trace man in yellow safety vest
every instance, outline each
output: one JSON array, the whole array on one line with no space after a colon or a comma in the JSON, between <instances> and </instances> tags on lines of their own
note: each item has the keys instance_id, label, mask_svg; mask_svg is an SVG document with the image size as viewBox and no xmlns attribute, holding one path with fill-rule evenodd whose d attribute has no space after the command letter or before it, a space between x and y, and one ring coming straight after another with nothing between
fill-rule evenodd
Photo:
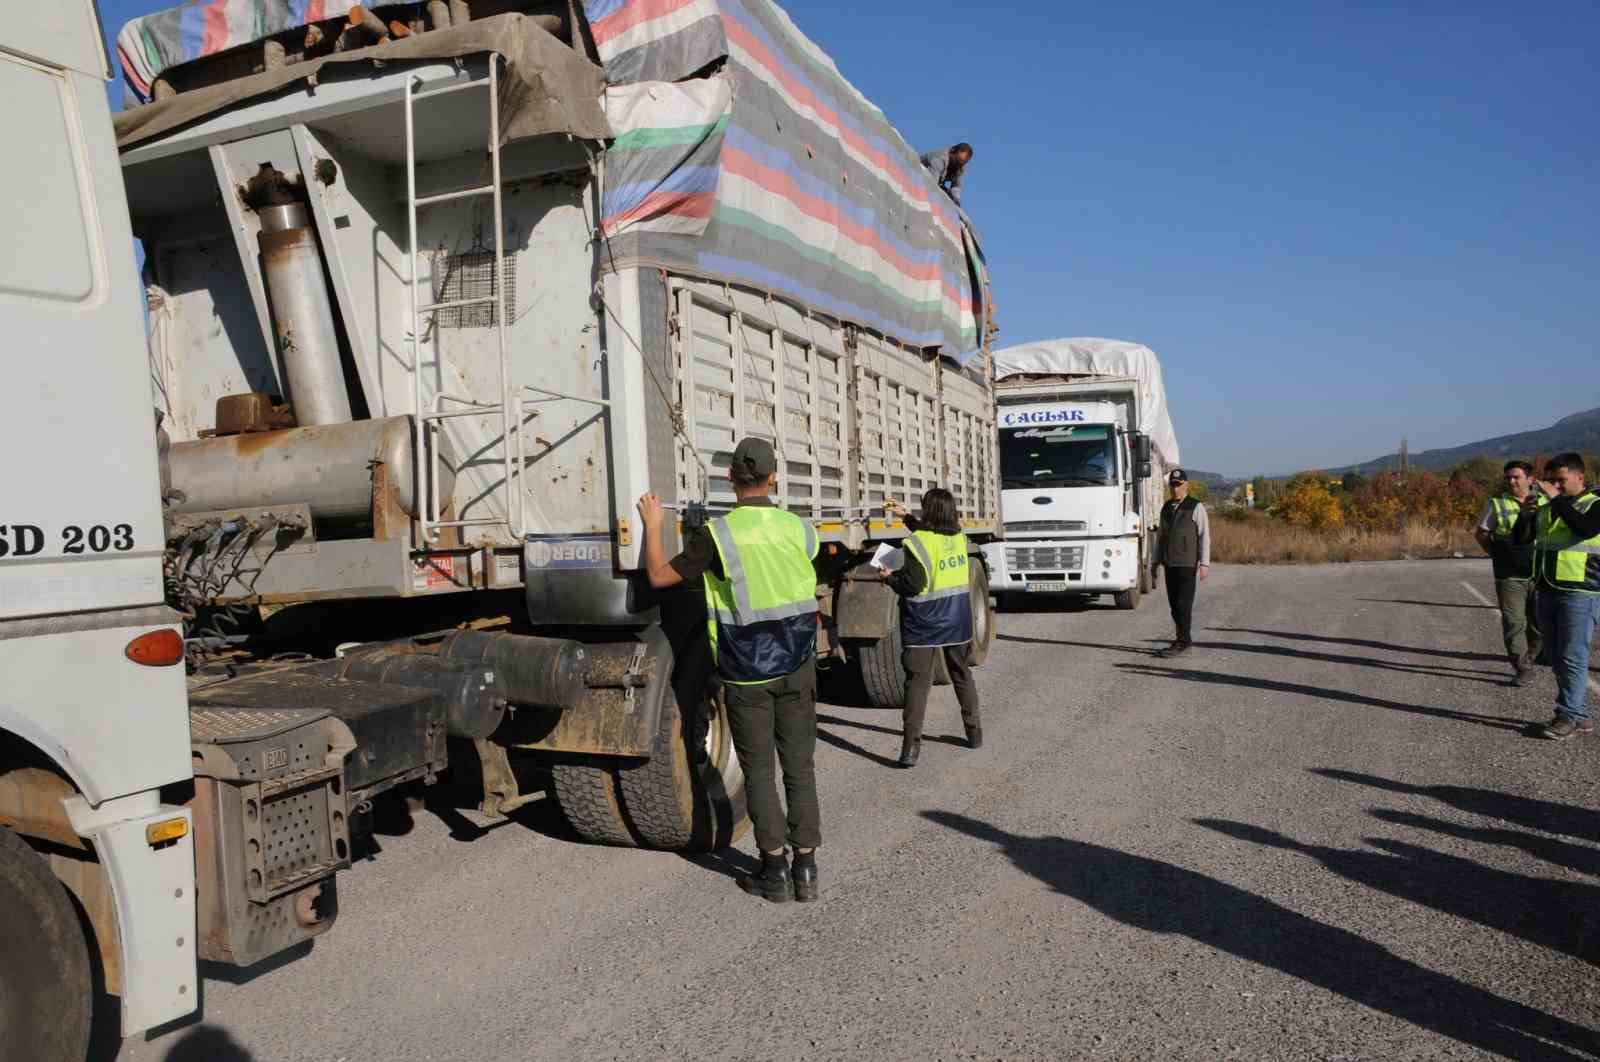
<instances>
[{"instance_id":1,"label":"man in yellow safety vest","mask_svg":"<svg viewBox=\"0 0 1600 1062\"><path fill-rule=\"evenodd\" d=\"M815 781L814 756L817 737L815 646L818 610L814 564L819 552L819 539L812 525L774 506L770 494L777 482L777 456L770 442L750 437L735 447L729 475L737 501L732 510L687 533L682 553L668 560L662 548L663 502L652 492L641 497L638 507L644 525L643 568L651 585L659 590L703 579L711 642L723 687L733 739L745 779L746 797L761 858L760 870L739 878L740 888L773 902L817 900L818 881L815 851L821 840L820 812ZM777 794L776 772L781 762L787 813ZM785 841L795 852L792 869L785 850Z\"/></svg>"},{"instance_id":2,"label":"man in yellow safety vest","mask_svg":"<svg viewBox=\"0 0 1600 1062\"><path fill-rule=\"evenodd\" d=\"M1539 731L1546 739L1561 740L1594 730L1588 704L1590 645L1600 613L1600 496L1587 488L1585 463L1578 453L1563 453L1547 461L1538 489L1549 504L1542 506L1532 497L1524 500L1512 541L1535 546L1540 629L1559 687L1555 717Z\"/></svg>"},{"instance_id":3,"label":"man in yellow safety vest","mask_svg":"<svg viewBox=\"0 0 1600 1062\"><path fill-rule=\"evenodd\" d=\"M1547 503L1545 495L1534 487L1534 468L1528 461L1512 460L1503 467L1505 491L1489 499L1474 529L1478 543L1491 558L1502 625L1503 640L1514 674L1513 685L1522 686L1540 652L1539 631L1535 606L1537 575L1534 564L1535 552L1531 542L1519 545L1512 542L1512 533L1521 511L1522 503L1531 496L1541 506Z\"/></svg>"}]
</instances>

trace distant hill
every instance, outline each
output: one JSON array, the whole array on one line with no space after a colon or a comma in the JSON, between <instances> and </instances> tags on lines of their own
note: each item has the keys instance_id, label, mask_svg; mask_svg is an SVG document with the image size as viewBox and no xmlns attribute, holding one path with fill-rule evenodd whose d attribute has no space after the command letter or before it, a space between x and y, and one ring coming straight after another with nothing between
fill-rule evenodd
<instances>
[{"instance_id":1,"label":"distant hill","mask_svg":"<svg viewBox=\"0 0 1600 1062\"><path fill-rule=\"evenodd\" d=\"M1541 454L1549 456L1561 451L1600 452L1600 407L1563 418L1547 428L1498 437L1453 447L1410 453L1409 460L1412 467L1431 470L1443 470L1479 456L1508 460L1517 457L1531 458ZM1399 453L1394 453L1357 465L1327 471L1332 472L1355 471L1366 474L1396 469L1399 463Z\"/></svg>"}]
</instances>

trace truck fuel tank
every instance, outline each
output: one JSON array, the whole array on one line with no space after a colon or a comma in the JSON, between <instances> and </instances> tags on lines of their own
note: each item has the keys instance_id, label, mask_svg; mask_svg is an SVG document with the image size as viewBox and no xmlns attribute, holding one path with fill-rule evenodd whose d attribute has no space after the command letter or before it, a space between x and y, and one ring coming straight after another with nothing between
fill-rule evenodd
<instances>
[{"instance_id":1,"label":"truck fuel tank","mask_svg":"<svg viewBox=\"0 0 1600 1062\"><path fill-rule=\"evenodd\" d=\"M419 513L412 424L409 417L396 417L228 436L172 444L168 457L173 490L183 494L172 506L177 513L225 511L301 503L318 519L354 519L372 514L375 497L388 498L410 517ZM438 495L443 506L453 495L455 461L445 436L436 436L440 447Z\"/></svg>"}]
</instances>

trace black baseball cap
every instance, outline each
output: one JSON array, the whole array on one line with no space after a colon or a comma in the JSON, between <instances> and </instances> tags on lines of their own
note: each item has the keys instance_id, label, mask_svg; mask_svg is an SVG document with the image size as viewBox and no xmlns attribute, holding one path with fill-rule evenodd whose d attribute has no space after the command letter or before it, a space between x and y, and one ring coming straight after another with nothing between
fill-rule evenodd
<instances>
[{"instance_id":1,"label":"black baseball cap","mask_svg":"<svg viewBox=\"0 0 1600 1062\"><path fill-rule=\"evenodd\" d=\"M777 472L777 458L772 444L763 439L751 437L738 442L733 454L732 466L735 471L754 479L764 478Z\"/></svg>"},{"instance_id":2,"label":"black baseball cap","mask_svg":"<svg viewBox=\"0 0 1600 1062\"><path fill-rule=\"evenodd\" d=\"M1169 484L1175 485L1175 484L1187 482L1189 478L1186 472L1180 468L1173 468L1169 474Z\"/></svg>"}]
</instances>

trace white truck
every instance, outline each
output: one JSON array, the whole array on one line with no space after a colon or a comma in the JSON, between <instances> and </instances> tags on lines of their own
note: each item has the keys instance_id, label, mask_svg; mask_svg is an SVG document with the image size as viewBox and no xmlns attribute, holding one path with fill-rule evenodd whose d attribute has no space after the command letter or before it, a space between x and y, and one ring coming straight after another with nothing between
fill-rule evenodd
<instances>
[{"instance_id":1,"label":"white truck","mask_svg":"<svg viewBox=\"0 0 1600 1062\"><path fill-rule=\"evenodd\" d=\"M994 352L1004 540L984 546L992 591L1002 603L1034 595L1090 597L1112 594L1118 609L1134 609L1156 583L1155 547L1167 471L1178 466L1179 455L1159 361L1149 348L1130 342L1096 338L1073 338L1022 345Z\"/></svg>"},{"instance_id":2,"label":"white truck","mask_svg":"<svg viewBox=\"0 0 1600 1062\"><path fill-rule=\"evenodd\" d=\"M680 9L628 0L382 4L302 25L284 14L323 6L227 0L192 34L193 5L140 19L121 35L124 66L150 100L111 119L103 86L111 71L92 0L33 5L0 26L1 129L26 150L0 171L6 250L0 264L11 414L0 420L7 500L0 517L0 1053L30 1062L78 1062L85 1052L94 989L119 997L125 1035L181 1018L199 1004L197 959L246 966L327 933L337 914L337 877L362 843L374 804L450 778L489 817L549 796L592 842L680 849L725 846L745 829L742 777L711 672L701 594L654 595L640 576L634 498L650 489L672 500L684 527L731 503L726 464L738 437L766 436L781 453L780 504L810 520L824 544L818 655L858 665L874 698L894 704L900 689L895 599L865 564L877 545L909 533L884 504L949 485L977 547L998 533L999 500L981 257L970 229L891 127L768 0L697 4L687 37ZM976 564L971 593L983 653L991 631L987 581ZM815 82L797 99L788 71L805 67ZM760 37L759 56L729 43Z\"/></svg>"}]
</instances>

